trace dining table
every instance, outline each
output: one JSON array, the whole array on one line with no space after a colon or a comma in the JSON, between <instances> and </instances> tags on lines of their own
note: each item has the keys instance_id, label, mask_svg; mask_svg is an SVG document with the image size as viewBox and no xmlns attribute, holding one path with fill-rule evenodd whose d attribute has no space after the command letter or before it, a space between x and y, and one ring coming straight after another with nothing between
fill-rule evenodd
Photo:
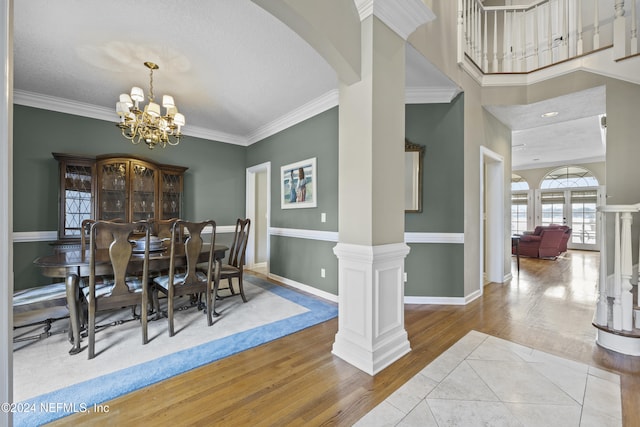
<instances>
[{"instance_id":1,"label":"dining table","mask_svg":"<svg viewBox=\"0 0 640 427\"><path fill-rule=\"evenodd\" d=\"M72 356L82 351L81 344L81 315L82 311L81 287L86 281L90 274L90 250L72 249L54 253L36 258L33 263L40 268L41 273L47 277L65 279L66 294L70 323L70 331L69 338L73 346L69 352ZM149 271L159 271L168 270L171 259L169 246L167 245L159 250L149 251ZM106 276L113 273L107 249L96 250L96 275ZM186 259L184 244L177 244L175 252L175 267L186 266ZM144 253L133 252L130 261L130 267L132 271L141 271L144 258ZM214 255L216 263L220 264L228 249L226 245L214 244ZM204 244L201 250L199 262L207 262L210 244Z\"/></svg>"}]
</instances>

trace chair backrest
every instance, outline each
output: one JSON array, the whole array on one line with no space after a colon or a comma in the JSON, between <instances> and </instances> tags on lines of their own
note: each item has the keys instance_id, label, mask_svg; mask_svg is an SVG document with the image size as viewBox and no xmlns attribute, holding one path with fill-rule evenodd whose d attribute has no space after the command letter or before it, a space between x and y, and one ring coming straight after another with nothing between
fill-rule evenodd
<instances>
[{"instance_id":1,"label":"chair backrest","mask_svg":"<svg viewBox=\"0 0 640 427\"><path fill-rule=\"evenodd\" d=\"M148 279L149 243L150 233L148 224L140 222L136 223L118 223L106 221L95 221L91 226L89 247L90 251L90 272L89 285L93 293L95 288L96 270L96 260L104 261L108 257L113 270L114 285L111 291L111 296L125 294L131 292L126 282L127 271L133 252L133 248L130 239L133 234L143 229L145 234L145 248L142 271L142 283L146 283ZM110 241L106 247L100 246L108 240ZM95 294L90 296L94 298Z\"/></svg>"},{"instance_id":2,"label":"chair backrest","mask_svg":"<svg viewBox=\"0 0 640 427\"><path fill-rule=\"evenodd\" d=\"M251 219L242 219L237 219L233 242L230 248L229 255L229 260L228 264L237 268L240 268L244 265L246 248L248 241Z\"/></svg>"},{"instance_id":3,"label":"chair backrest","mask_svg":"<svg viewBox=\"0 0 640 427\"><path fill-rule=\"evenodd\" d=\"M81 248L83 251L89 248L87 246L87 241L90 235L92 225L97 222L97 220L91 219L84 219L81 224ZM99 249L104 249L108 248L111 241L111 236L99 234L96 238L96 243ZM120 223L124 222L120 219L116 219L102 222L108 222Z\"/></svg>"},{"instance_id":4,"label":"chair backrest","mask_svg":"<svg viewBox=\"0 0 640 427\"><path fill-rule=\"evenodd\" d=\"M168 238L172 237L174 223L180 219L178 218L170 218L172 219L160 220L151 220L152 228L151 234L156 236L161 239ZM178 242L184 242L184 227L180 227L176 236Z\"/></svg>"},{"instance_id":5,"label":"chair backrest","mask_svg":"<svg viewBox=\"0 0 640 427\"><path fill-rule=\"evenodd\" d=\"M214 220L209 220L198 222L191 222L182 220L178 220L173 223L171 237L171 249L170 253L171 257L169 274L170 278L170 283L175 283L173 277L175 273L175 260L178 253L178 248L182 245L187 264L183 284L187 285L201 282L199 281L196 268L205 242L202 235L205 227L211 226L211 230L210 247L207 260L208 265L207 270L207 278L209 283L213 279L214 261L214 250L216 235L216 224ZM184 243L178 238L183 232L184 229L189 234Z\"/></svg>"}]
</instances>

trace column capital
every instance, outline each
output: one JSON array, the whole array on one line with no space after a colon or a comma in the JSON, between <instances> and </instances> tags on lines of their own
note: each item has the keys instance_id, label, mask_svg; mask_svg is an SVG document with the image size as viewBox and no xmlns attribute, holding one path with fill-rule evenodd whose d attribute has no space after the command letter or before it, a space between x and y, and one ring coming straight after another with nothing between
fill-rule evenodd
<instances>
[{"instance_id":1,"label":"column capital","mask_svg":"<svg viewBox=\"0 0 640 427\"><path fill-rule=\"evenodd\" d=\"M361 21L372 15L374 15L405 40L421 25L436 19L435 15L423 0L354 0Z\"/></svg>"}]
</instances>

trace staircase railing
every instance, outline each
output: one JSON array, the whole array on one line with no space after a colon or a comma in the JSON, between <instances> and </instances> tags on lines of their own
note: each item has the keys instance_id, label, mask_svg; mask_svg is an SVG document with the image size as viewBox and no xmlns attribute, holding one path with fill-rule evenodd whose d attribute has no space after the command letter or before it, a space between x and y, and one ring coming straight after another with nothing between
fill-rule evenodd
<instances>
[{"instance_id":1,"label":"staircase railing","mask_svg":"<svg viewBox=\"0 0 640 427\"><path fill-rule=\"evenodd\" d=\"M640 204L633 205L606 205L597 208L601 223L599 239L601 243L599 284L597 305L594 320L595 324L608 329L624 333L634 331L633 315L634 316L633 286L631 282L633 274L632 247L632 229L633 213L640 212ZM613 247L609 247L607 243L607 219L614 219L613 230L614 237ZM613 278L608 273L608 262L613 256ZM639 305L636 299L635 308Z\"/></svg>"},{"instance_id":2,"label":"staircase railing","mask_svg":"<svg viewBox=\"0 0 640 427\"><path fill-rule=\"evenodd\" d=\"M614 61L638 54L636 1L629 1L615 0L613 10L606 8L600 0L540 0L525 6L483 6L483 0L458 0L458 63L468 57L484 74L499 73L525 73L602 49L613 47Z\"/></svg>"}]
</instances>

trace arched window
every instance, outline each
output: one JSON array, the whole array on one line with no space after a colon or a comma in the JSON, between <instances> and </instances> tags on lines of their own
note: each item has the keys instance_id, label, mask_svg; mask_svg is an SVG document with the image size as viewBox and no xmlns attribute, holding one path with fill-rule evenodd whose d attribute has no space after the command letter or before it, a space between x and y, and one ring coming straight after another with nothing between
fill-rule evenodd
<instances>
[{"instance_id":1,"label":"arched window","mask_svg":"<svg viewBox=\"0 0 640 427\"><path fill-rule=\"evenodd\" d=\"M526 180L517 174L512 174L511 185L511 230L512 234L520 234L526 230L528 225L528 216L529 186Z\"/></svg>"},{"instance_id":2,"label":"arched window","mask_svg":"<svg viewBox=\"0 0 640 427\"><path fill-rule=\"evenodd\" d=\"M597 178L587 169L577 166L567 166L555 170L547 174L542 181L540 188L543 189L551 189L583 187L597 187L599 184Z\"/></svg>"},{"instance_id":3,"label":"arched window","mask_svg":"<svg viewBox=\"0 0 640 427\"><path fill-rule=\"evenodd\" d=\"M512 192L516 191L529 190L529 186L526 180L520 176L512 173L511 184L511 190Z\"/></svg>"}]
</instances>

